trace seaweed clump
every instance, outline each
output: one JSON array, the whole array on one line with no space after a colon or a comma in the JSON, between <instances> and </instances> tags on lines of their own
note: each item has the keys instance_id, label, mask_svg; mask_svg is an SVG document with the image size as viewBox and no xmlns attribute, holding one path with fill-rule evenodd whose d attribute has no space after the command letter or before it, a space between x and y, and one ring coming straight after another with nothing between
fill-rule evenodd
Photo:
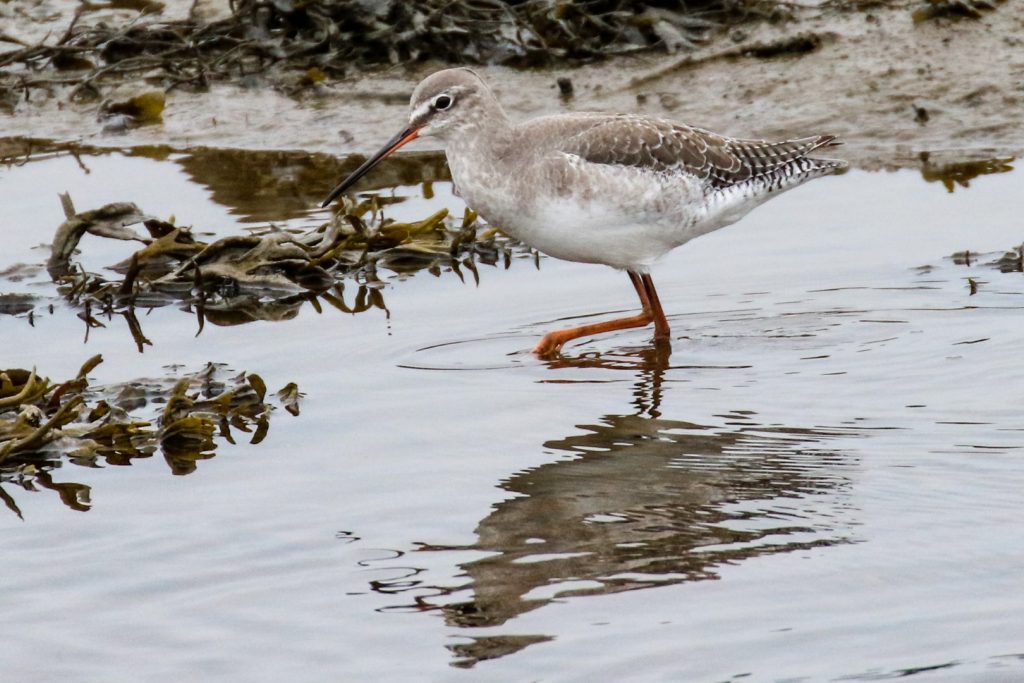
<instances>
[{"instance_id":1,"label":"seaweed clump","mask_svg":"<svg viewBox=\"0 0 1024 683\"><path fill-rule=\"evenodd\" d=\"M209 22L195 19L169 21L145 14L123 26L79 22L82 10L57 42L29 45L0 54L0 69L20 64L21 74L0 79L0 90L14 91L54 84L74 84L74 95L100 96L100 81L121 78L157 78L169 86L207 87L211 81L233 79L274 71L287 73L293 88L313 87L330 76L345 76L360 67L432 60L458 64L497 64L526 67L601 59L609 56L647 50L673 51L693 47L717 27L753 18L776 17L788 5L777 0L702 0L684 4L662 0L587 0L583 2L555 2L548 0L428 0L416 3L387 0L370 4L362 0L239 0L228 17Z\"/></svg>"},{"instance_id":2,"label":"seaweed clump","mask_svg":"<svg viewBox=\"0 0 1024 683\"><path fill-rule=\"evenodd\" d=\"M0 369L0 483L30 491L49 489L56 491L65 505L81 512L91 507L89 486L77 483L55 483L50 473L66 462L85 467L131 464L133 460L162 453L173 474L180 475L194 472L197 461L214 457L218 440L235 443L237 435L246 433L248 444L258 444L267 436L272 405L267 401L267 387L260 376L252 373L231 374L224 365L210 363L202 371L182 376L139 380L107 386L91 386L88 375L103 359L98 355L89 359L74 378L58 383L38 375L34 369ZM282 406L297 416L300 393L293 382L282 390ZM12 513L22 515L12 495L0 485L0 499Z\"/></svg>"},{"instance_id":3,"label":"seaweed clump","mask_svg":"<svg viewBox=\"0 0 1024 683\"><path fill-rule=\"evenodd\" d=\"M377 270L383 267L402 277L424 269L439 277L445 268L464 279L463 268L479 280L478 263L510 267L514 257L536 256L492 229L480 230L474 213L466 209L461 220L451 221L445 208L417 222L400 222L385 217L382 207L387 200L375 195L363 200L343 199L330 221L311 229L282 229L271 226L257 229L246 235L232 235L206 243L190 229L148 216L133 203L112 203L91 211L76 212L69 196L62 195L67 220L57 228L46 269L64 299L77 308L88 329L105 326L103 320L123 315L141 353L149 342L142 330L134 310L182 303L197 316L200 333L207 320L223 326L259 320L281 320L293 317L306 301L320 311L322 301L345 313L358 313L374 307L386 311ZM87 235L142 243L128 259L107 268L121 277L87 272L72 260L81 239ZM354 279L360 284L352 305L345 302L344 283L345 279ZM145 234L132 227L142 224Z\"/></svg>"}]
</instances>

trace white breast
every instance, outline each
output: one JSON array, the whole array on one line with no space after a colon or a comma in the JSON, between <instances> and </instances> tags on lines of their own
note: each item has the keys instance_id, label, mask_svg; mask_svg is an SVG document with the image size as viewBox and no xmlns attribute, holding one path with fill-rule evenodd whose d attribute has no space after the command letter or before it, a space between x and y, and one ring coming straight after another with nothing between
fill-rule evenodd
<instances>
[{"instance_id":1,"label":"white breast","mask_svg":"<svg viewBox=\"0 0 1024 683\"><path fill-rule=\"evenodd\" d=\"M643 272L661 256L696 235L692 229L702 213L703 195L690 179L640 169L588 163L572 155L552 155L526 167L524 174L514 176L495 174L489 169L467 168L456 159L452 167L453 176L465 200L487 220L515 238L553 257L579 262L596 263Z\"/></svg>"}]
</instances>

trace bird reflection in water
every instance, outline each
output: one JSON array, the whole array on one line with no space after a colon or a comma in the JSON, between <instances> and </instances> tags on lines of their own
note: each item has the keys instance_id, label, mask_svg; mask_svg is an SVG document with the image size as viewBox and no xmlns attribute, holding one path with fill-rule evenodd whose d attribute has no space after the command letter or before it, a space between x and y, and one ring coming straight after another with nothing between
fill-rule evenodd
<instances>
[{"instance_id":1,"label":"bird reflection in water","mask_svg":"<svg viewBox=\"0 0 1024 683\"><path fill-rule=\"evenodd\" d=\"M548 440L543 448L576 456L518 472L499 486L516 497L497 503L476 529L477 542L465 546L420 545L416 552L483 551L488 556L457 565L465 582L446 586L431 585L422 572L403 578L400 585L378 582L373 588L383 593L415 593L415 602L397 609L442 612L448 625L470 628L500 626L557 598L615 593L717 577L719 566L758 556L849 542L849 504L845 499L853 458L829 448L828 443L846 432L760 425L754 412L738 411L720 417L717 425L662 418L663 387L668 371L668 350L656 346L601 356L561 357L548 363L551 369L596 368L626 371L634 375L630 413L602 416L595 424L577 426L586 433ZM449 646L457 658L452 665L466 668L552 638L545 635L487 635Z\"/></svg>"}]
</instances>

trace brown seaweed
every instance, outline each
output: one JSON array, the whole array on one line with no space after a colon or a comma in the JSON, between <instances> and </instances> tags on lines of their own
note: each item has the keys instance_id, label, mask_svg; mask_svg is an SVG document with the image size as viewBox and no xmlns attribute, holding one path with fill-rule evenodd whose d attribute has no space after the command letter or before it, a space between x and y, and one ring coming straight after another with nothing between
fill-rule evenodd
<instances>
[{"instance_id":1,"label":"brown seaweed","mask_svg":"<svg viewBox=\"0 0 1024 683\"><path fill-rule=\"evenodd\" d=\"M213 457L220 439L235 444L237 435L246 434L250 444L259 443L266 435L273 406L266 401L267 389L261 377L250 373L232 374L224 365L211 363L197 373L102 386L91 385L88 374L103 360L97 355L87 360L75 377L60 383L38 376L35 370L13 369L0 370L0 483L28 491L48 488L58 490L64 503L77 510L89 509L89 487L81 484L54 484L50 472L67 464L89 467L130 464L134 459L150 457L160 451L174 475L194 472L197 461ZM281 406L297 416L298 387L292 382L281 390ZM12 495L0 485L0 498L12 512L22 515Z\"/></svg>"},{"instance_id":2,"label":"brown seaweed","mask_svg":"<svg viewBox=\"0 0 1024 683\"><path fill-rule=\"evenodd\" d=\"M71 84L74 96L99 96L103 82L145 78L162 82L166 88L186 86L203 90L212 81L245 78L247 74L268 75L282 88L295 91L320 87L327 78L349 75L354 68L431 60L475 64L486 63L525 67L596 60L614 55L654 49L671 52L692 47L718 27L755 18L777 19L792 10L791 4L774 0L699 0L685 4L654 0L587 0L571 3L504 0L427 0L415 4L390 0L368 4L359 0L238 0L229 16L216 20L164 20L148 7L125 26L80 20L81 12L57 40L0 52L0 69L19 67L7 75L0 71L0 95L8 101L28 88Z\"/></svg>"},{"instance_id":3,"label":"brown seaweed","mask_svg":"<svg viewBox=\"0 0 1024 683\"><path fill-rule=\"evenodd\" d=\"M200 333L207 321L224 326L259 320L283 320L293 317L307 301L320 310L319 299L348 314L376 308L387 311L380 288L379 268L407 276L424 269L438 276L445 268L462 277L461 268L467 268L479 280L475 262L508 268L516 257L530 256L530 252L493 230L478 231L475 214L468 210L456 220L444 208L419 221L399 222L384 216L381 198L343 199L329 221L311 229L256 228L244 235L232 235L205 243L189 228L152 218L132 203L116 203L76 214L69 196L61 196L67 218L56 230L47 269L61 296L76 308L88 331L119 315L124 317L140 352L150 343L142 330L134 309L183 304L197 314ZM138 241L143 245L127 259L107 268L122 277L86 272L72 259L85 236ZM360 283L353 305L346 304L343 283L347 278ZM25 313L25 303L17 311Z\"/></svg>"}]
</instances>

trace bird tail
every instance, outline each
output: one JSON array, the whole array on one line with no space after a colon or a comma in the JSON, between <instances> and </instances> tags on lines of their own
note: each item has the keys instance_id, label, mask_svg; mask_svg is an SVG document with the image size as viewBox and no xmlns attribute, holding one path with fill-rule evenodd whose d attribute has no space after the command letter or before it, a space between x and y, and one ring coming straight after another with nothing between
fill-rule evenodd
<instances>
[{"instance_id":1,"label":"bird tail","mask_svg":"<svg viewBox=\"0 0 1024 683\"><path fill-rule=\"evenodd\" d=\"M846 160L808 156L820 148L837 146L842 144L834 135L821 135L773 143L759 140L730 140L728 150L743 160L752 171L751 175L742 181L716 190L709 200L709 212L713 218L708 223L708 231L734 222L757 206L780 193L822 176L841 172L849 166Z\"/></svg>"},{"instance_id":2,"label":"bird tail","mask_svg":"<svg viewBox=\"0 0 1024 683\"><path fill-rule=\"evenodd\" d=\"M814 177L831 173L836 173L846 170L849 166L848 162L841 159L825 158L807 157L808 161L813 161L816 165L816 173ZM834 135L818 135L809 151L813 151L825 147L835 147L845 144Z\"/></svg>"},{"instance_id":3,"label":"bird tail","mask_svg":"<svg viewBox=\"0 0 1024 683\"><path fill-rule=\"evenodd\" d=\"M816 150L826 147L833 147L843 144L833 135L820 135L810 137L774 142L759 140L730 140L727 150L740 159L752 171L744 183L754 187L772 192L789 187L811 178L839 171L847 166L846 161L835 159L821 159L810 156Z\"/></svg>"}]
</instances>

